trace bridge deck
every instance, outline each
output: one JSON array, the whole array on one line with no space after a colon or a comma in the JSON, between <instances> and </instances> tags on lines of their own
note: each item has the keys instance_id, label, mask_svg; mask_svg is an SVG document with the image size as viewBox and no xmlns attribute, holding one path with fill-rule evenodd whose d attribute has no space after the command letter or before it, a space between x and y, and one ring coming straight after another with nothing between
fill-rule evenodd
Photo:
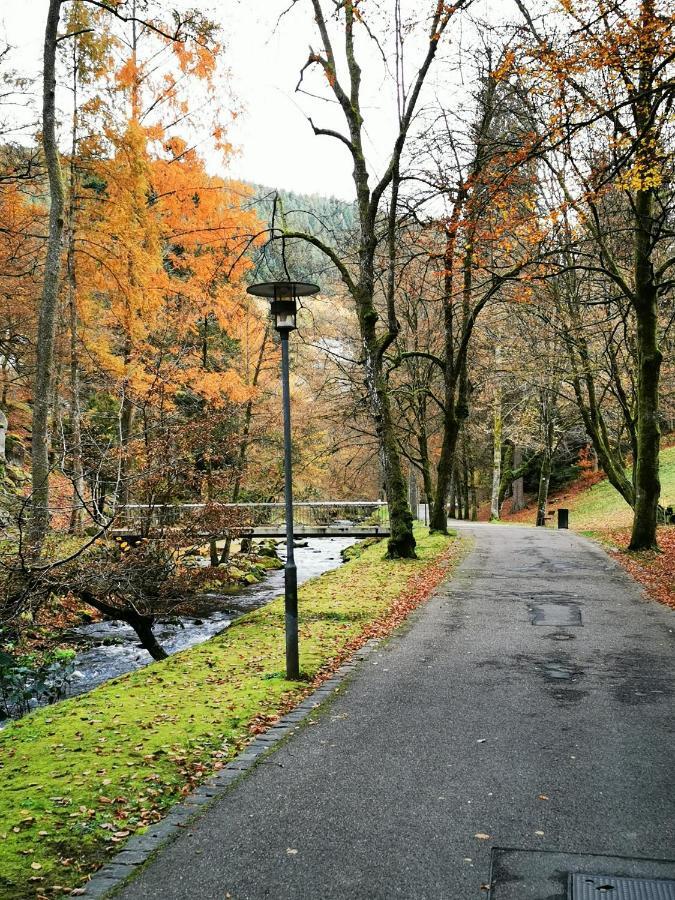
<instances>
[{"instance_id":1,"label":"bridge deck","mask_svg":"<svg viewBox=\"0 0 675 900\"><path fill-rule=\"evenodd\" d=\"M212 504L196 503L147 505L141 504L129 504L122 509L112 533L119 535L147 534L156 529L161 533L171 532L187 520L192 522L193 528L198 534L210 527L223 528L222 538L229 527L234 535L285 538L285 504L276 502L262 503L216 503ZM382 501L305 501L293 503L294 535L301 537L345 537L364 538L373 536L384 537L391 535L387 503ZM205 511L218 513L219 510L227 514L226 519L220 526L215 525L213 518L204 522L205 528L200 528L200 517Z\"/></svg>"}]
</instances>

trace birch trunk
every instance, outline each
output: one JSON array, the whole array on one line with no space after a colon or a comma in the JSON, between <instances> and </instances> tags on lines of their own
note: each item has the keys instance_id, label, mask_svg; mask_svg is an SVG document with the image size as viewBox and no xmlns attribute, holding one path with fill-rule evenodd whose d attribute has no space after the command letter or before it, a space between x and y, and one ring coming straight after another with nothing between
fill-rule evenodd
<instances>
[{"instance_id":1,"label":"birch trunk","mask_svg":"<svg viewBox=\"0 0 675 900\"><path fill-rule=\"evenodd\" d=\"M77 148L78 69L77 60L77 38L73 38L73 117L72 121L67 248L66 265L68 289L68 308L70 348L70 364L69 368L71 409L70 413L71 439L72 445L69 449L72 468L71 476L73 489L71 513L69 527L70 533L79 534L83 527L85 484L83 471L78 346L77 281L75 246L77 178L75 163Z\"/></svg>"},{"instance_id":2,"label":"birch trunk","mask_svg":"<svg viewBox=\"0 0 675 900\"><path fill-rule=\"evenodd\" d=\"M43 284L38 320L36 370L34 379L31 448L32 501L29 528L29 539L34 550L38 555L49 526L49 439L48 424L61 263L61 254L64 224L65 190L56 137L56 54L58 29L62 0L50 0L48 10L44 41L42 124L42 142L48 176L50 197L49 226Z\"/></svg>"}]
</instances>

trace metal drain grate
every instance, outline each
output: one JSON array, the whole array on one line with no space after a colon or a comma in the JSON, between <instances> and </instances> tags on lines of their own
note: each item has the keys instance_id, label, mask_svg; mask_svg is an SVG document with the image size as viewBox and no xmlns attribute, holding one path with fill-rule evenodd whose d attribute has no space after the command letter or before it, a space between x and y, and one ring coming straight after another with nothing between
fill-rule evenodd
<instances>
[{"instance_id":1,"label":"metal drain grate","mask_svg":"<svg viewBox=\"0 0 675 900\"><path fill-rule=\"evenodd\" d=\"M668 880L625 878L606 875L584 874L569 874L570 900L622 900L675 900L675 881Z\"/></svg>"}]
</instances>

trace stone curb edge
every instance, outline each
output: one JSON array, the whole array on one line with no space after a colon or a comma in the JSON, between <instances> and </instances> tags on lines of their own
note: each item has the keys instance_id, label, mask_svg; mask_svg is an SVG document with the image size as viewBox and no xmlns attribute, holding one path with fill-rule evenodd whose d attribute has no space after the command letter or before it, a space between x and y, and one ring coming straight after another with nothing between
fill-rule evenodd
<instances>
[{"instance_id":1,"label":"stone curb edge","mask_svg":"<svg viewBox=\"0 0 675 900\"><path fill-rule=\"evenodd\" d=\"M254 738L239 755L215 774L206 779L182 801L174 805L162 820L148 827L144 833L132 836L121 851L101 868L86 885L78 889L75 895L87 898L103 898L111 891L126 881L135 869L142 865L161 847L168 842L198 814L200 810L224 794L233 782L254 766L260 757L293 732L303 720L319 708L357 667L382 641L378 638L372 638L358 650L310 695L265 732Z\"/></svg>"}]
</instances>

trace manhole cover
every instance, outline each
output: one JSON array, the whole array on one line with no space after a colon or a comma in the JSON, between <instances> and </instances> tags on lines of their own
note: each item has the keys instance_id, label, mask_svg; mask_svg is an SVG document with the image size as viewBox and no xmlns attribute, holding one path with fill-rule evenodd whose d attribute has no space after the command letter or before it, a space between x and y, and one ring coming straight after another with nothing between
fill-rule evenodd
<instances>
[{"instance_id":1,"label":"manhole cover","mask_svg":"<svg viewBox=\"0 0 675 900\"><path fill-rule=\"evenodd\" d=\"M581 626L581 612L579 606L556 603L543 603L536 606L530 606L531 624L537 626L558 627Z\"/></svg>"},{"instance_id":2,"label":"manhole cover","mask_svg":"<svg viewBox=\"0 0 675 900\"><path fill-rule=\"evenodd\" d=\"M571 892L571 900L598 900L603 897L609 900L675 900L675 881L651 879L627 878L604 875L596 875L577 873L569 875L569 881Z\"/></svg>"},{"instance_id":3,"label":"manhole cover","mask_svg":"<svg viewBox=\"0 0 675 900\"><path fill-rule=\"evenodd\" d=\"M491 885L490 900L591 900L675 900L675 893L657 893L655 888L672 890L675 879L675 861L589 854L574 854L541 850L535 851L492 847L489 881ZM638 893L628 891L637 885Z\"/></svg>"}]
</instances>

